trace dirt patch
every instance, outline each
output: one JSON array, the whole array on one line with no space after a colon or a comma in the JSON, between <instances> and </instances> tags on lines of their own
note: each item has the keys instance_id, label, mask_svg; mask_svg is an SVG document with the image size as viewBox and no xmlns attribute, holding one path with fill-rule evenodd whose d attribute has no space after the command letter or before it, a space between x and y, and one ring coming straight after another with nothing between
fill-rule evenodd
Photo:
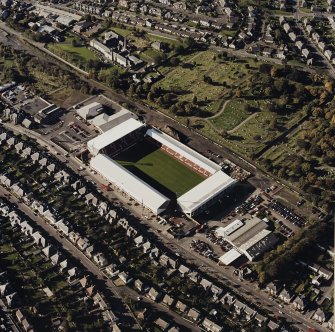
<instances>
[{"instance_id":1,"label":"dirt patch","mask_svg":"<svg viewBox=\"0 0 335 332\"><path fill-rule=\"evenodd\" d=\"M60 89L49 95L49 99L55 104L61 107L66 109L78 103L87 98L89 96L77 90L72 89L65 87Z\"/></svg>"}]
</instances>

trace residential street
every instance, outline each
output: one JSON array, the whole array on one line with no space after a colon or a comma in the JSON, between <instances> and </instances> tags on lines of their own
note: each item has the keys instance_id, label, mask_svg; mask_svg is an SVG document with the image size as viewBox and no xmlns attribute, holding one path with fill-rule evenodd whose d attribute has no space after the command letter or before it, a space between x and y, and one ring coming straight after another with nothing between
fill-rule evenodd
<instances>
[{"instance_id":1,"label":"residential street","mask_svg":"<svg viewBox=\"0 0 335 332\"><path fill-rule=\"evenodd\" d=\"M113 312L114 312L118 318L121 315L125 322L131 326L133 325L134 317L130 312L129 307L124 302L124 300L127 296L136 302L139 295L137 292L125 286L117 287L111 280L107 278L105 273L88 258L74 245L68 240L62 236L49 224L41 217L33 213L31 209L25 204L23 203L0 185L0 196L6 196L13 203L17 204L18 208L26 214L32 220L43 229L62 246L62 248L81 263L84 268L96 277L100 284L102 279L104 286L113 293L115 297L115 301L108 301L111 303ZM162 312L176 323L185 328L185 331L200 331L200 329L177 314L162 305L150 300L146 297L141 300L145 302L153 309L157 312ZM132 328L139 330L140 326L135 324Z\"/></svg>"}]
</instances>

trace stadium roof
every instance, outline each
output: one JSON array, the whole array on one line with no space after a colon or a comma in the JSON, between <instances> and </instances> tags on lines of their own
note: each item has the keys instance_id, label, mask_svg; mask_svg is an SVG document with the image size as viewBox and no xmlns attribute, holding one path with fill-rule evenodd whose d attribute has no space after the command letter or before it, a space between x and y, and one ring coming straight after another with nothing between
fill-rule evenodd
<instances>
[{"instance_id":1,"label":"stadium roof","mask_svg":"<svg viewBox=\"0 0 335 332\"><path fill-rule=\"evenodd\" d=\"M241 257L242 254L235 249L233 248L219 258L219 261L223 263L225 265L229 265L233 262L240 257Z\"/></svg>"},{"instance_id":2,"label":"stadium roof","mask_svg":"<svg viewBox=\"0 0 335 332\"><path fill-rule=\"evenodd\" d=\"M140 128L145 126L144 124L132 118L130 118L111 129L91 140L87 144L88 149L95 157L100 151L100 150L117 141L123 137Z\"/></svg>"},{"instance_id":3,"label":"stadium roof","mask_svg":"<svg viewBox=\"0 0 335 332\"><path fill-rule=\"evenodd\" d=\"M214 174L190 190L180 197L179 197L177 201L184 213L188 214L192 214L196 210L207 202L211 200L231 186L237 181L221 171L219 171Z\"/></svg>"},{"instance_id":4,"label":"stadium roof","mask_svg":"<svg viewBox=\"0 0 335 332\"><path fill-rule=\"evenodd\" d=\"M212 174L221 169L221 167L207 158L190 148L166 134L159 131L155 129L149 129L146 133L148 136L161 143L168 147L202 168Z\"/></svg>"},{"instance_id":5,"label":"stadium roof","mask_svg":"<svg viewBox=\"0 0 335 332\"><path fill-rule=\"evenodd\" d=\"M103 154L99 154L90 160L90 166L112 183L126 192L138 202L146 207L156 214L159 214L166 209L170 201L167 197L163 195L146 183L117 163L105 155Z\"/></svg>"}]
</instances>

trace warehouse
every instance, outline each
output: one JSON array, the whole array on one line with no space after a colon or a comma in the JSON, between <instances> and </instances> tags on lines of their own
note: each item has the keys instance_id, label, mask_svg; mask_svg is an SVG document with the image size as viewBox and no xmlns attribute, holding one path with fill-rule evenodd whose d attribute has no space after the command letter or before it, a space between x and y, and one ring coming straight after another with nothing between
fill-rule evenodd
<instances>
[{"instance_id":1,"label":"warehouse","mask_svg":"<svg viewBox=\"0 0 335 332\"><path fill-rule=\"evenodd\" d=\"M265 252L273 247L277 243L278 239L271 231L267 229L268 225L263 221L257 217L253 217L252 219L243 221L239 220L234 221L225 227L219 227L216 231L216 235L225 239L225 240L234 247L218 259L227 266L242 255L246 256L248 260L253 261Z\"/></svg>"}]
</instances>

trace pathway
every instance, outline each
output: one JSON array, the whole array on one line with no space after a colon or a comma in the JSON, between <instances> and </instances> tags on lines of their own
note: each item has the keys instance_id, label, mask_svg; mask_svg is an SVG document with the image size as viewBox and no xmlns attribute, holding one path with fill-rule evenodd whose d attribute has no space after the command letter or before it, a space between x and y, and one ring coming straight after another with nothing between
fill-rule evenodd
<instances>
[{"instance_id":1,"label":"pathway","mask_svg":"<svg viewBox=\"0 0 335 332\"><path fill-rule=\"evenodd\" d=\"M227 131L228 134L231 134L238 130L238 129L248 122L253 118L256 116L257 116L258 112L255 112L253 113L239 124L231 130Z\"/></svg>"}]
</instances>

